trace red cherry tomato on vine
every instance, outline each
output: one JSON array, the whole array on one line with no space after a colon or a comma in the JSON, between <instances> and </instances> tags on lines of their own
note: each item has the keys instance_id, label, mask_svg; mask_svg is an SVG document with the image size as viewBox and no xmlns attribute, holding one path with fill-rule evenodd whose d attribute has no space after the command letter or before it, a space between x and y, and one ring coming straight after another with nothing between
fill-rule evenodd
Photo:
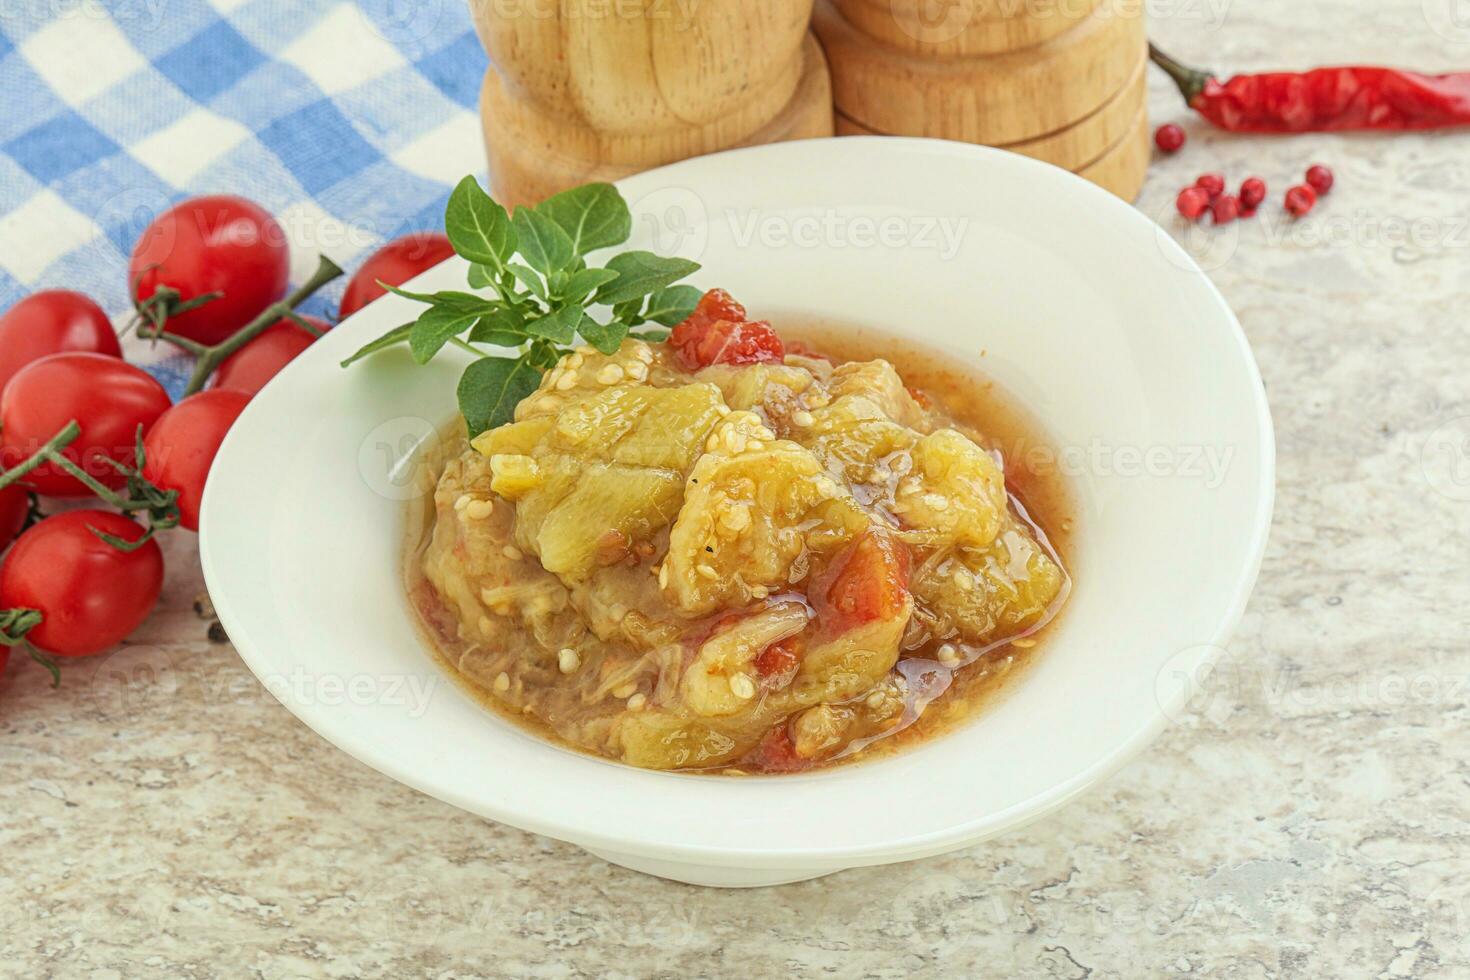
<instances>
[{"instance_id":1,"label":"red cherry tomato on vine","mask_svg":"<svg viewBox=\"0 0 1470 980\"><path fill-rule=\"evenodd\" d=\"M30 495L23 486L13 484L0 491L0 549L4 549L21 531L30 512Z\"/></svg>"},{"instance_id":2,"label":"red cherry tomato on vine","mask_svg":"<svg viewBox=\"0 0 1470 980\"><path fill-rule=\"evenodd\" d=\"M142 370L119 359L95 353L61 353L34 362L17 373L0 396L0 461L7 469L24 461L74 419L82 433L63 453L96 481L115 490L127 481L105 458L130 465L134 462L136 433L140 424L145 432L171 404L166 391L156 380ZM89 497L93 491L51 463L45 463L25 476L23 483L44 495L64 497Z\"/></svg>"},{"instance_id":3,"label":"red cherry tomato on vine","mask_svg":"<svg viewBox=\"0 0 1470 980\"><path fill-rule=\"evenodd\" d=\"M450 257L455 251L446 235L434 232L416 232L391 241L372 254L352 277L347 286L340 305L340 317L346 317L387 292L378 281L397 286Z\"/></svg>"},{"instance_id":4,"label":"red cherry tomato on vine","mask_svg":"<svg viewBox=\"0 0 1470 980\"><path fill-rule=\"evenodd\" d=\"M106 314L93 300L78 292L58 289L37 292L21 300L0 317L0 391L16 372L29 363L51 354L69 351L88 351L121 358L121 351L116 335Z\"/></svg>"},{"instance_id":5,"label":"red cherry tomato on vine","mask_svg":"<svg viewBox=\"0 0 1470 980\"><path fill-rule=\"evenodd\" d=\"M163 490L177 490L181 527L197 531L200 505L209 471L215 456L228 430L249 402L249 394L231 390L209 390L190 396L168 410L155 422L145 441L146 462L143 475L153 484Z\"/></svg>"},{"instance_id":6,"label":"red cherry tomato on vine","mask_svg":"<svg viewBox=\"0 0 1470 980\"><path fill-rule=\"evenodd\" d=\"M186 199L163 213L146 228L133 250L127 274L137 302L148 300L161 285L176 289L185 301L213 291L223 295L195 309L169 317L165 328L176 334L211 346L229 337L286 293L289 277L289 249L284 232L274 218L255 203L236 196L218 195Z\"/></svg>"},{"instance_id":7,"label":"red cherry tomato on vine","mask_svg":"<svg viewBox=\"0 0 1470 980\"><path fill-rule=\"evenodd\" d=\"M25 635L28 641L43 651L65 658L99 653L119 643L141 623L157 602L163 579L163 557L155 539L128 553L99 538L89 527L127 541L137 541L145 531L138 524L112 511L76 510L49 517L27 530L10 550L0 568L0 608L40 611L42 620Z\"/></svg>"},{"instance_id":8,"label":"red cherry tomato on vine","mask_svg":"<svg viewBox=\"0 0 1470 980\"><path fill-rule=\"evenodd\" d=\"M228 389L254 395L290 361L307 348L316 338L288 319L282 319L227 358L215 373L211 382L211 389ZM331 325L316 317L302 316L319 331L325 332Z\"/></svg>"}]
</instances>

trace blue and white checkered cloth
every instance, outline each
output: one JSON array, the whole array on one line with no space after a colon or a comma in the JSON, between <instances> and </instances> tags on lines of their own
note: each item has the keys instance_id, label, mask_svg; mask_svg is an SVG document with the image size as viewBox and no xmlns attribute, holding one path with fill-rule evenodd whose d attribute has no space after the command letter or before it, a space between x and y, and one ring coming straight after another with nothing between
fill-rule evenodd
<instances>
[{"instance_id":1,"label":"blue and white checkered cloth","mask_svg":"<svg viewBox=\"0 0 1470 980\"><path fill-rule=\"evenodd\" d=\"M9 4L0 20L0 310L38 288L66 287L90 294L119 325L131 315L126 257L145 224L174 201L201 193L234 193L254 200L277 216L293 245L293 282L309 276L322 252L348 269L382 242L410 230L441 227L446 196L463 174L484 171L484 156L476 100L486 63L463 0L77 0L67 3ZM163 344L154 349L135 341L127 356L144 364L177 393L187 373L187 361ZM337 281L302 307L305 312L334 312L344 281Z\"/></svg>"}]
</instances>

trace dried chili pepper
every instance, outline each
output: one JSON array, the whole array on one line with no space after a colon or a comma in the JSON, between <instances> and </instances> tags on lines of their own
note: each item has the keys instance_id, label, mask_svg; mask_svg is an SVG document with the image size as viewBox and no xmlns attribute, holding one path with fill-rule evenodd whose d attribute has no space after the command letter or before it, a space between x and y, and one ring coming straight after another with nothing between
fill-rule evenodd
<instances>
[{"instance_id":1,"label":"dried chili pepper","mask_svg":"<svg viewBox=\"0 0 1470 980\"><path fill-rule=\"evenodd\" d=\"M1216 125L1231 131L1266 133L1363 130L1414 130L1470 125L1470 72L1431 75L1382 67L1354 66L1320 68L1301 73L1279 72L1237 76L1222 83L1213 74L1183 65L1150 44L1150 57L1175 81L1188 104Z\"/></svg>"}]
</instances>

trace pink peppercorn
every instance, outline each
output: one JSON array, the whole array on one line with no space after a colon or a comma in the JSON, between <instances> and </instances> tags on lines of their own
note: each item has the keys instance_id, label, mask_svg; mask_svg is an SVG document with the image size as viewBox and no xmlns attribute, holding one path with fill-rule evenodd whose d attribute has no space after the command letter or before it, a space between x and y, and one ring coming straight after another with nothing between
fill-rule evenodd
<instances>
[{"instance_id":1,"label":"pink peppercorn","mask_svg":"<svg viewBox=\"0 0 1470 980\"><path fill-rule=\"evenodd\" d=\"M1209 194L1203 189L1196 186L1191 186L1180 192L1176 202L1176 207L1182 216L1191 221L1195 221L1199 219L1210 204Z\"/></svg>"},{"instance_id":2,"label":"pink peppercorn","mask_svg":"<svg viewBox=\"0 0 1470 980\"><path fill-rule=\"evenodd\" d=\"M1177 153L1185 144L1187 139L1185 132L1180 126L1171 123L1159 127L1155 134L1155 142L1159 150L1167 154Z\"/></svg>"},{"instance_id":3,"label":"pink peppercorn","mask_svg":"<svg viewBox=\"0 0 1470 980\"><path fill-rule=\"evenodd\" d=\"M1222 225L1232 222L1240 216L1240 200L1233 195L1223 194L1212 203L1212 212L1215 225Z\"/></svg>"},{"instance_id":4,"label":"pink peppercorn","mask_svg":"<svg viewBox=\"0 0 1470 980\"><path fill-rule=\"evenodd\" d=\"M1296 217L1302 217L1311 211L1317 202L1317 192L1309 185L1298 185L1290 189L1286 194L1285 203L1286 210Z\"/></svg>"},{"instance_id":5,"label":"pink peppercorn","mask_svg":"<svg viewBox=\"0 0 1470 980\"><path fill-rule=\"evenodd\" d=\"M1325 195L1331 190L1335 182L1335 177L1333 173L1328 167L1319 164L1311 166L1307 171L1305 177L1306 183L1319 195Z\"/></svg>"}]
</instances>

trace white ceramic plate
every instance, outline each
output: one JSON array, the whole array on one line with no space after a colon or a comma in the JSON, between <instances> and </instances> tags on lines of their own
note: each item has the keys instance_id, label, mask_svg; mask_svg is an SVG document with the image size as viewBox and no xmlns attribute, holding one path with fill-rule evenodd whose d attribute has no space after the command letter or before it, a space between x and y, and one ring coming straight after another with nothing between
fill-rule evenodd
<instances>
[{"instance_id":1,"label":"white ceramic plate","mask_svg":"<svg viewBox=\"0 0 1470 980\"><path fill-rule=\"evenodd\" d=\"M615 862L680 880L723 885L771 883L928 855L971 844L1047 813L1105 777L1152 740L1185 701L1244 609L1267 539L1273 496L1273 439L1264 389L1241 329L1219 293L1170 238L1128 205L1060 169L987 148L938 141L848 138L772 145L694 159L628 179L620 185L635 213L634 245L687 255L705 264L695 284L726 287L760 317L776 311L832 316L923 341L996 379L1029 406L1064 452L1079 505L1070 606L1037 662L1008 696L962 730L895 757L796 777L711 779L636 770L550 746L494 718L442 674L420 645L400 584L400 552L412 457L433 426L452 415L459 362L452 354L420 368L399 350L342 371L337 363L364 342L414 315L415 304L392 296L372 304L323 337L256 397L223 444L203 502L201 549L206 580L220 618L249 667L306 723L332 743L388 775L474 813L581 845ZM453 259L417 279L417 288L463 288L463 263Z\"/></svg>"}]
</instances>

